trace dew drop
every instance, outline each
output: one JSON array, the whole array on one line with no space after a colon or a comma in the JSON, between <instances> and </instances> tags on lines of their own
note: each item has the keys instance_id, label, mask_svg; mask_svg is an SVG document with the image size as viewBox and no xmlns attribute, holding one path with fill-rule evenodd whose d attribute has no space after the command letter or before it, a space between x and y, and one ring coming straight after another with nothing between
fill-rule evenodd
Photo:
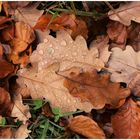
<instances>
[{"instance_id":1,"label":"dew drop","mask_svg":"<svg viewBox=\"0 0 140 140\"><path fill-rule=\"evenodd\" d=\"M53 54L55 51L53 48L49 47L48 48L47 50L49 54Z\"/></svg>"},{"instance_id":2,"label":"dew drop","mask_svg":"<svg viewBox=\"0 0 140 140\"><path fill-rule=\"evenodd\" d=\"M44 42L47 43L49 41L46 39L44 39Z\"/></svg>"}]
</instances>

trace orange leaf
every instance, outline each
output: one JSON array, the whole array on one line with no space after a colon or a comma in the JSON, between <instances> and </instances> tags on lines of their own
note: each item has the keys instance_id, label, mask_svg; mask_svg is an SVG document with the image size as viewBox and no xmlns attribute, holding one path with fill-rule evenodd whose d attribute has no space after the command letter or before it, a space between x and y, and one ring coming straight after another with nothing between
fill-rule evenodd
<instances>
[{"instance_id":1,"label":"orange leaf","mask_svg":"<svg viewBox=\"0 0 140 140\"><path fill-rule=\"evenodd\" d=\"M9 93L3 88L0 87L0 108L1 106L0 111L0 115L5 116L10 116L13 106L13 104L10 97Z\"/></svg>"},{"instance_id":2,"label":"orange leaf","mask_svg":"<svg viewBox=\"0 0 140 140\"><path fill-rule=\"evenodd\" d=\"M129 138L129 139L134 138L132 139L136 138L139 138L140 136L139 137L140 131L140 109L135 102L131 99L129 99L119 110L112 118L112 124L116 138L120 138L124 139Z\"/></svg>"},{"instance_id":3,"label":"orange leaf","mask_svg":"<svg viewBox=\"0 0 140 140\"><path fill-rule=\"evenodd\" d=\"M35 26L34 25L34 29L39 29L43 31L47 28L47 29L51 29L57 31L55 30L65 29L63 28L71 29L75 28L76 25L75 20L75 16L73 15L62 13L60 15L53 19L52 20L53 16L52 14L42 15L39 19Z\"/></svg>"},{"instance_id":4,"label":"orange leaf","mask_svg":"<svg viewBox=\"0 0 140 140\"><path fill-rule=\"evenodd\" d=\"M104 75L97 74L97 71L95 70L91 72L80 72L80 69L75 71L72 69L69 71L60 73L60 75L64 76L66 79L64 83L64 86L69 89L70 94L74 96L75 97L79 97L83 102L87 101L92 103L95 109L100 109L104 107L105 105L109 105L109 107L113 108L117 108L121 106L125 102L125 98L130 95L130 90L127 88L122 88L119 83L116 83L110 82L109 78L110 78L108 74L104 74Z\"/></svg>"},{"instance_id":5,"label":"orange leaf","mask_svg":"<svg viewBox=\"0 0 140 140\"><path fill-rule=\"evenodd\" d=\"M8 139L12 138L13 135L12 128L6 127L0 127L0 139Z\"/></svg>"},{"instance_id":6,"label":"orange leaf","mask_svg":"<svg viewBox=\"0 0 140 140\"><path fill-rule=\"evenodd\" d=\"M88 117L82 115L78 115L80 116L77 116L73 118L68 126L69 129L88 138L97 139L101 139L105 138L105 135L101 128L100 128L96 122Z\"/></svg>"}]
</instances>

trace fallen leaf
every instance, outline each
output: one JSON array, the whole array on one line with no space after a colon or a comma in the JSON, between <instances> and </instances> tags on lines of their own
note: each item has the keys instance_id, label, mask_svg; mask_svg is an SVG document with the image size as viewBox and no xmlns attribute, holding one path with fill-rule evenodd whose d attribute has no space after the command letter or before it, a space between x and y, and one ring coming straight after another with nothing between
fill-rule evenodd
<instances>
[{"instance_id":1,"label":"fallen leaf","mask_svg":"<svg viewBox=\"0 0 140 140\"><path fill-rule=\"evenodd\" d=\"M33 29L28 25L22 22L17 22L15 25L15 36L14 38L10 43L12 47L12 51L9 57L10 57L10 61L11 59L13 63L16 64L20 64L22 60L26 62L25 59L27 58L24 58L25 57L28 55L24 54L24 57L23 56L22 54L22 56L20 54L21 53L27 49L30 44L34 41L35 37L35 35ZM21 56L21 57L20 58L19 55Z\"/></svg>"},{"instance_id":2,"label":"fallen leaf","mask_svg":"<svg viewBox=\"0 0 140 140\"><path fill-rule=\"evenodd\" d=\"M75 19L76 21L76 19L75 15L71 14L61 13L59 16L55 17L54 18L52 14L42 15L39 19L34 27L34 29L38 29L42 30L42 31L46 29L46 28L54 30L54 31L66 28L71 29L75 28L76 24Z\"/></svg>"},{"instance_id":3,"label":"fallen leaf","mask_svg":"<svg viewBox=\"0 0 140 140\"><path fill-rule=\"evenodd\" d=\"M26 122L30 117L31 119L31 115L29 111L29 106L27 105L23 105L22 100L22 98L20 94L16 94L18 95L15 95L14 100L14 106L12 110L11 115L13 117L17 117L21 122L22 120L23 124L26 124Z\"/></svg>"},{"instance_id":4,"label":"fallen leaf","mask_svg":"<svg viewBox=\"0 0 140 140\"><path fill-rule=\"evenodd\" d=\"M71 35L74 40L78 35L79 35L83 36L86 40L88 37L88 29L85 21L81 19L76 19L75 23L76 21L76 25L74 29L72 29L72 31Z\"/></svg>"},{"instance_id":5,"label":"fallen leaf","mask_svg":"<svg viewBox=\"0 0 140 140\"><path fill-rule=\"evenodd\" d=\"M7 76L14 71L14 66L12 64L1 58L0 59L0 78L3 78Z\"/></svg>"},{"instance_id":6,"label":"fallen leaf","mask_svg":"<svg viewBox=\"0 0 140 140\"><path fill-rule=\"evenodd\" d=\"M140 97L140 73L139 72L135 74L134 75L128 86L131 90L132 94L138 97Z\"/></svg>"},{"instance_id":7,"label":"fallen leaf","mask_svg":"<svg viewBox=\"0 0 140 140\"><path fill-rule=\"evenodd\" d=\"M6 28L1 31L1 37L2 39L0 40L5 41L11 41L14 37L15 32L15 28L14 24L9 25L7 28Z\"/></svg>"},{"instance_id":8,"label":"fallen leaf","mask_svg":"<svg viewBox=\"0 0 140 140\"><path fill-rule=\"evenodd\" d=\"M29 90L29 92L30 96L34 99L40 99L44 98L50 102L51 109L52 108L59 107L63 113L66 112L76 111L78 109L85 110L86 112L90 112L93 107L91 103L85 102L81 102L80 99L76 98L75 98L72 96L70 94L67 89L63 86L64 79L63 77L56 74L56 73L59 69L59 64L56 63L52 65L39 71L34 67L30 69L21 69L18 73L19 79L18 77L17 82L20 86L20 90L18 90L18 92L25 88L26 85Z\"/></svg>"},{"instance_id":9,"label":"fallen leaf","mask_svg":"<svg viewBox=\"0 0 140 140\"><path fill-rule=\"evenodd\" d=\"M122 49L118 48L113 48L111 49L112 53L109 62L108 60L109 69L111 69L112 70L111 79L113 82L124 82L128 84L131 80L133 77L133 75L134 73L139 71L140 59L139 54L140 56L140 52L135 52L131 46L127 45L126 48L127 49L123 51Z\"/></svg>"},{"instance_id":10,"label":"fallen leaf","mask_svg":"<svg viewBox=\"0 0 140 140\"><path fill-rule=\"evenodd\" d=\"M112 11L112 10L108 12L108 15L111 20L119 21L121 23L127 26L129 26L131 24L131 20L135 21L136 22L140 23L140 17L139 19L140 9L140 3L137 1L138 2L134 1L132 2L130 2L126 4L120 6L119 8L115 9L115 11L117 14L114 13L114 11Z\"/></svg>"},{"instance_id":11,"label":"fallen leaf","mask_svg":"<svg viewBox=\"0 0 140 140\"><path fill-rule=\"evenodd\" d=\"M128 44L130 44L133 48L135 51L140 51L140 36L139 31L140 33L140 25L138 23L134 23L130 26L128 36Z\"/></svg>"},{"instance_id":12,"label":"fallen leaf","mask_svg":"<svg viewBox=\"0 0 140 140\"><path fill-rule=\"evenodd\" d=\"M71 121L68 126L69 129L79 134L91 139L105 139L105 135L103 131L94 120L93 120L88 117L81 115L74 117Z\"/></svg>"},{"instance_id":13,"label":"fallen leaf","mask_svg":"<svg viewBox=\"0 0 140 140\"><path fill-rule=\"evenodd\" d=\"M125 47L125 46L127 38L127 29L125 25L124 27L124 25L120 23L115 21L111 21L107 26L107 32L109 37L112 41L114 43L121 45L121 46L124 51Z\"/></svg>"},{"instance_id":14,"label":"fallen leaf","mask_svg":"<svg viewBox=\"0 0 140 140\"><path fill-rule=\"evenodd\" d=\"M0 127L0 138L3 139L9 139L13 138L13 135L12 128L7 127L3 128L5 127Z\"/></svg>"},{"instance_id":15,"label":"fallen leaf","mask_svg":"<svg viewBox=\"0 0 140 140\"><path fill-rule=\"evenodd\" d=\"M3 53L3 48L1 44L0 46L0 59L2 59Z\"/></svg>"},{"instance_id":16,"label":"fallen leaf","mask_svg":"<svg viewBox=\"0 0 140 140\"><path fill-rule=\"evenodd\" d=\"M42 112L45 116L50 117L54 117L54 115L50 106L48 102L44 105L43 104L42 111Z\"/></svg>"},{"instance_id":17,"label":"fallen leaf","mask_svg":"<svg viewBox=\"0 0 140 140\"><path fill-rule=\"evenodd\" d=\"M76 36L78 37L74 41L69 34L65 31L61 30L62 31L57 32L57 37L55 38L50 35L46 35L46 37L44 40L44 42L39 44L37 48L32 54L30 58L30 60L33 65L37 65L37 68L39 71L55 62L60 62L60 69L58 70L62 71L66 69L68 69L75 66L80 67L93 67L98 69L99 71L103 66L104 68L104 64L99 58L99 54L98 49L94 48L91 48L89 51L85 40L82 36Z\"/></svg>"},{"instance_id":18,"label":"fallen leaf","mask_svg":"<svg viewBox=\"0 0 140 140\"><path fill-rule=\"evenodd\" d=\"M101 75L97 74L97 71L87 72L81 72L81 70L75 69L76 70L72 69L71 70L66 73L67 72L59 72L57 73L65 77L66 79L64 82L64 86L68 89L71 95L75 97L79 97L81 100L82 101L87 101L92 103L94 109L101 109L107 104L108 106L109 104L111 108L115 108L119 107L125 102L125 98L130 95L130 90L127 88L122 88L119 83L114 83L110 82L110 78L108 74ZM121 102L122 101L124 102Z\"/></svg>"},{"instance_id":19,"label":"fallen leaf","mask_svg":"<svg viewBox=\"0 0 140 140\"><path fill-rule=\"evenodd\" d=\"M112 52L108 51L109 47L109 43L108 45L109 40L108 36L100 35L102 36L98 36L97 35L96 40L93 40L90 45L90 48L94 47L92 48L97 48L99 52L99 59L100 59L106 64L107 63L111 53Z\"/></svg>"},{"instance_id":20,"label":"fallen leaf","mask_svg":"<svg viewBox=\"0 0 140 140\"><path fill-rule=\"evenodd\" d=\"M7 23L13 20L11 19L13 18L8 18L4 16L0 16L0 30L5 28L9 26Z\"/></svg>"},{"instance_id":21,"label":"fallen leaf","mask_svg":"<svg viewBox=\"0 0 140 140\"><path fill-rule=\"evenodd\" d=\"M16 21L23 22L30 25L32 27L34 27L36 23L42 14L43 14L44 10L40 10L36 9L38 5L38 3L34 3L36 4L32 4L31 6L23 7L25 8L20 7L17 9L15 11L13 15L13 17L14 17Z\"/></svg>"},{"instance_id":22,"label":"fallen leaf","mask_svg":"<svg viewBox=\"0 0 140 140\"><path fill-rule=\"evenodd\" d=\"M140 129L139 125L140 127L140 109L135 102L131 99L130 99L120 108L119 108L118 112L113 116L112 117L112 124L114 131L115 136L116 138L127 139L136 139L134 138L138 139L139 137Z\"/></svg>"},{"instance_id":23,"label":"fallen leaf","mask_svg":"<svg viewBox=\"0 0 140 140\"><path fill-rule=\"evenodd\" d=\"M0 104L1 108L0 111L0 115L5 116L10 116L13 106L13 102L11 100L10 94L3 88L0 87L0 96L1 96L0 100Z\"/></svg>"},{"instance_id":24,"label":"fallen leaf","mask_svg":"<svg viewBox=\"0 0 140 140\"><path fill-rule=\"evenodd\" d=\"M9 2L8 1L9 6L13 9L16 9L20 7L25 7L31 2L27 1L17 1L11 2L13 1Z\"/></svg>"},{"instance_id":25,"label":"fallen leaf","mask_svg":"<svg viewBox=\"0 0 140 140\"><path fill-rule=\"evenodd\" d=\"M31 131L32 130L29 130L27 129L28 125L26 124L21 125L16 131L15 134L15 138L18 139L26 139Z\"/></svg>"}]
</instances>

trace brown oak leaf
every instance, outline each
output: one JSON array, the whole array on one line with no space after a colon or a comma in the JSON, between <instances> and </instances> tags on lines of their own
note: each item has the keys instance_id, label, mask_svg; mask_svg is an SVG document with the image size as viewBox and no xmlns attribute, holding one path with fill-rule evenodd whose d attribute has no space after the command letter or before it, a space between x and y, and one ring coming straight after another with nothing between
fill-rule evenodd
<instances>
[{"instance_id":1,"label":"brown oak leaf","mask_svg":"<svg viewBox=\"0 0 140 140\"><path fill-rule=\"evenodd\" d=\"M105 135L103 131L94 120L93 120L88 117L82 115L78 115L80 116L77 116L73 118L68 126L69 129L88 138L97 139L101 139L105 138Z\"/></svg>"},{"instance_id":2,"label":"brown oak leaf","mask_svg":"<svg viewBox=\"0 0 140 140\"><path fill-rule=\"evenodd\" d=\"M57 73L65 77L66 79L64 83L64 85L69 91L71 95L75 97L79 97L82 101L87 101L91 102L93 106L97 109L99 109L103 108L106 104L110 106L111 108L115 108L119 107L125 102L125 98L130 95L130 90L127 88L122 88L119 83L116 83L110 82L110 78L108 74L104 74L104 75L97 74L97 71L95 70L91 72L87 72L81 71L76 68L75 70L74 68L69 71L65 72L61 72Z\"/></svg>"},{"instance_id":3,"label":"brown oak leaf","mask_svg":"<svg viewBox=\"0 0 140 140\"><path fill-rule=\"evenodd\" d=\"M119 108L118 112L113 116L112 117L112 124L114 131L114 133L116 138L123 138L121 139L130 138L128 139L134 138L132 139L137 138L139 138L140 130L140 109L135 102L131 99L130 99L120 108Z\"/></svg>"},{"instance_id":4,"label":"brown oak leaf","mask_svg":"<svg viewBox=\"0 0 140 140\"><path fill-rule=\"evenodd\" d=\"M76 39L75 38L79 35L82 35L86 40L88 36L88 31L86 23L81 19L76 19L75 15L71 14L61 13L59 16L55 17L54 18L52 14L43 15L40 17L38 21L34 27L34 29L39 29L43 31L46 29L53 29L51 30L56 31L62 29L71 30L71 34L72 38Z\"/></svg>"}]
</instances>

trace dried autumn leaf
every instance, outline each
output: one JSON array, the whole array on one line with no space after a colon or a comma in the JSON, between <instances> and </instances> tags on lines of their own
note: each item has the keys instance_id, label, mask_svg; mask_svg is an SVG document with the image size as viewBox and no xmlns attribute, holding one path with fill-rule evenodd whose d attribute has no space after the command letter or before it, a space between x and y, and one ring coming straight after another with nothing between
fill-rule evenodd
<instances>
[{"instance_id":1,"label":"dried autumn leaf","mask_svg":"<svg viewBox=\"0 0 140 140\"><path fill-rule=\"evenodd\" d=\"M3 128L5 127L0 127L0 139L9 139L13 138L13 135L12 128L8 127Z\"/></svg>"},{"instance_id":2,"label":"dried autumn leaf","mask_svg":"<svg viewBox=\"0 0 140 140\"><path fill-rule=\"evenodd\" d=\"M90 45L90 48L94 47L92 48L97 48L99 52L99 58L106 64L107 63L111 53L112 52L108 51L109 47L109 43L108 45L109 40L108 36L101 35L103 36L97 36L96 40L93 40Z\"/></svg>"},{"instance_id":3,"label":"dried autumn leaf","mask_svg":"<svg viewBox=\"0 0 140 140\"><path fill-rule=\"evenodd\" d=\"M11 61L12 60L14 64L18 64L23 63L20 61L25 61L26 58L23 58L27 56L28 55L24 54L24 57L19 57L19 54L27 49L28 46L34 41L35 37L34 31L33 30L29 25L22 22L17 22L15 25L15 38L10 42L11 44L12 47L13 45L12 51L9 57L10 57Z\"/></svg>"},{"instance_id":4,"label":"dried autumn leaf","mask_svg":"<svg viewBox=\"0 0 140 140\"><path fill-rule=\"evenodd\" d=\"M91 48L90 51L87 47L87 45L85 39L81 36L76 36L78 37L74 41L69 34L65 31L62 30L58 32L57 33L56 39L50 35L46 35L46 37L43 43L40 43L37 48L32 54L30 58L30 60L33 65L37 65L37 69L40 70L54 63L55 62L60 62L60 69L58 70L62 71L70 68L74 66L81 67L93 67L99 70L103 67L104 67L104 63L99 59L99 53L97 48Z\"/></svg>"},{"instance_id":5,"label":"dried autumn leaf","mask_svg":"<svg viewBox=\"0 0 140 140\"><path fill-rule=\"evenodd\" d=\"M137 139L139 138L140 130L140 109L135 102L131 99L129 99L120 109L119 107L119 111L113 116L112 117L112 124L114 131L114 133L116 137L117 138L128 139L126 138L132 139L137 138Z\"/></svg>"},{"instance_id":6,"label":"dried autumn leaf","mask_svg":"<svg viewBox=\"0 0 140 140\"><path fill-rule=\"evenodd\" d=\"M107 32L110 39L115 43L119 45L121 45L121 46L124 51L126 42L127 36L127 30L126 26L125 26L122 24L118 22L111 21L107 26Z\"/></svg>"},{"instance_id":7,"label":"dried autumn leaf","mask_svg":"<svg viewBox=\"0 0 140 140\"><path fill-rule=\"evenodd\" d=\"M12 21L12 18L8 18L4 16L0 16L0 30L5 28L9 26L9 25L5 23L8 23L10 21Z\"/></svg>"},{"instance_id":8,"label":"dried autumn leaf","mask_svg":"<svg viewBox=\"0 0 140 140\"><path fill-rule=\"evenodd\" d=\"M67 89L63 86L64 78L55 73L59 70L59 64L56 63L46 68L42 69L39 72L35 67L28 69L22 69L19 71L18 72L19 77L17 80L17 81L20 86L20 90L18 90L18 93L22 91L22 88L25 89L25 84L29 90L29 92L30 96L34 99L44 98L49 101L52 108L57 107L59 107L60 108L62 112L66 112L75 111L78 109L85 110L86 112L90 112L93 107L91 103L87 102L81 102L80 99L71 96Z\"/></svg>"},{"instance_id":9,"label":"dried autumn leaf","mask_svg":"<svg viewBox=\"0 0 140 140\"><path fill-rule=\"evenodd\" d=\"M128 86L130 88L133 95L140 97L140 73L139 72L135 74L134 75Z\"/></svg>"},{"instance_id":10,"label":"dried autumn leaf","mask_svg":"<svg viewBox=\"0 0 140 140\"><path fill-rule=\"evenodd\" d=\"M42 15L39 19L34 27L34 29L38 29L42 30L42 31L46 29L46 28L54 30L54 31L66 28L71 29L75 28L76 24L76 19L75 15L72 14L72 15L64 13L61 13L59 16L55 17L54 18L52 14Z\"/></svg>"},{"instance_id":11,"label":"dried autumn leaf","mask_svg":"<svg viewBox=\"0 0 140 140\"><path fill-rule=\"evenodd\" d=\"M15 32L15 28L14 24L11 24L11 25L1 31L2 42L3 41L9 41L13 39L14 37Z\"/></svg>"},{"instance_id":12,"label":"dried autumn leaf","mask_svg":"<svg viewBox=\"0 0 140 140\"><path fill-rule=\"evenodd\" d=\"M111 76L111 80L114 82L124 82L128 84L131 80L133 77L134 73L139 71L140 65L140 56L139 58L140 52L135 52L132 47L128 45L127 47L126 45L126 50L123 51L122 49L118 48L112 48L112 52L109 62L108 61L109 68L113 70Z\"/></svg>"},{"instance_id":13,"label":"dried autumn leaf","mask_svg":"<svg viewBox=\"0 0 140 140\"><path fill-rule=\"evenodd\" d=\"M27 129L28 125L26 124L21 125L16 131L15 134L15 138L18 139L24 139L28 137L28 136L31 131Z\"/></svg>"},{"instance_id":14,"label":"dried autumn leaf","mask_svg":"<svg viewBox=\"0 0 140 140\"><path fill-rule=\"evenodd\" d=\"M94 120L93 120L88 117L82 115L78 115L80 116L77 116L73 118L68 126L69 129L88 138L95 139L104 139L105 137L105 135L103 131Z\"/></svg>"},{"instance_id":15,"label":"dried autumn leaf","mask_svg":"<svg viewBox=\"0 0 140 140\"><path fill-rule=\"evenodd\" d=\"M0 59L0 78L2 78L6 77L6 76L14 71L14 66L12 64L1 58Z\"/></svg>"},{"instance_id":16,"label":"dried autumn leaf","mask_svg":"<svg viewBox=\"0 0 140 140\"><path fill-rule=\"evenodd\" d=\"M3 48L1 44L0 46L0 60L2 58L3 54Z\"/></svg>"},{"instance_id":17,"label":"dried autumn leaf","mask_svg":"<svg viewBox=\"0 0 140 140\"><path fill-rule=\"evenodd\" d=\"M34 3L36 4L32 4L31 6L23 7L25 8L20 7L17 9L15 11L13 15L13 17L14 17L16 21L23 22L28 24L32 27L34 27L37 21L42 14L43 14L44 10L39 10L37 9L38 3Z\"/></svg>"},{"instance_id":18,"label":"dried autumn leaf","mask_svg":"<svg viewBox=\"0 0 140 140\"><path fill-rule=\"evenodd\" d=\"M30 112L29 111L29 106L27 105L23 105L22 100L22 98L20 94L16 94L18 95L15 95L14 102L14 106L12 110L11 115L12 117L16 117L21 121L23 121L23 124L26 124L26 122L31 116Z\"/></svg>"},{"instance_id":19,"label":"dried autumn leaf","mask_svg":"<svg viewBox=\"0 0 140 140\"><path fill-rule=\"evenodd\" d=\"M61 13L59 16L55 17L51 14L43 15L40 17L38 21L34 27L34 29L39 29L43 31L46 29L53 29L51 30L56 31L62 29L71 30L71 35L74 40L78 35L82 35L85 39L87 39L88 31L86 24L82 19L76 19L75 15L71 14Z\"/></svg>"},{"instance_id":20,"label":"dried autumn leaf","mask_svg":"<svg viewBox=\"0 0 140 140\"><path fill-rule=\"evenodd\" d=\"M140 30L140 26L137 22L137 24L135 23L131 25L129 29L128 38L128 44L132 46L135 51L140 51L140 33L139 35Z\"/></svg>"},{"instance_id":21,"label":"dried autumn leaf","mask_svg":"<svg viewBox=\"0 0 140 140\"><path fill-rule=\"evenodd\" d=\"M115 9L115 11L117 14L114 13L114 11L110 10L108 14L110 19L113 20L118 21L127 26L129 26L131 24L131 20L135 21L136 22L140 23L140 16L139 18L140 10L140 3L138 0L137 2L135 1L131 2L130 2L126 4L120 6L119 8Z\"/></svg>"},{"instance_id":22,"label":"dried autumn leaf","mask_svg":"<svg viewBox=\"0 0 140 140\"><path fill-rule=\"evenodd\" d=\"M64 83L64 85L69 91L71 95L75 97L79 97L81 100L82 101L87 101L92 103L94 109L99 109L103 108L107 103L108 106L109 104L111 108L115 108L119 107L125 102L125 98L130 95L130 90L127 88L122 88L119 83L114 83L110 82L110 78L108 74L101 75L97 74L97 73L95 70L91 72L82 72L76 68L77 69L71 69L70 71L66 72L59 72L57 73L63 76L67 78L66 79Z\"/></svg>"},{"instance_id":23,"label":"dried autumn leaf","mask_svg":"<svg viewBox=\"0 0 140 140\"><path fill-rule=\"evenodd\" d=\"M0 101L0 107L1 105L0 111L0 115L5 116L10 116L13 106L13 102L11 100L10 94L3 88L0 87L0 98L1 96Z\"/></svg>"}]
</instances>

